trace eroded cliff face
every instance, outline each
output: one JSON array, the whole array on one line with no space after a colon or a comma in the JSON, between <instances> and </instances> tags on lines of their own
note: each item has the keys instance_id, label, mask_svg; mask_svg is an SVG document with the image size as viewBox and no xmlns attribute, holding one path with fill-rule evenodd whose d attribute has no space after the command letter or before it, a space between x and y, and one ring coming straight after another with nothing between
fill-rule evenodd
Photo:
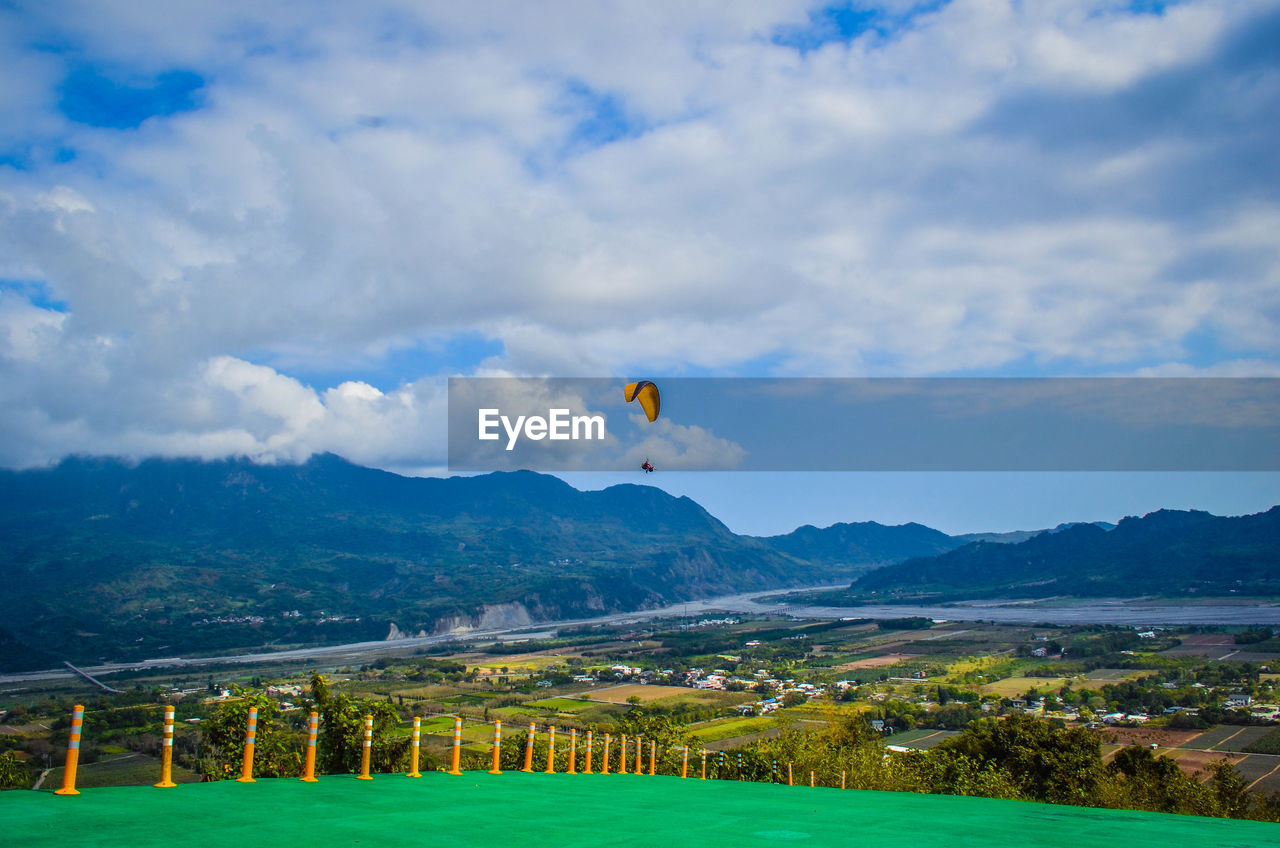
<instances>
[{"instance_id":1,"label":"eroded cliff face","mask_svg":"<svg viewBox=\"0 0 1280 848\"><path fill-rule=\"evenodd\" d=\"M408 631L401 631L395 622L391 622L388 635L385 637L385 641L396 641L405 640L413 638L424 638L428 635L424 630L420 630L415 634Z\"/></svg>"},{"instance_id":2,"label":"eroded cliff face","mask_svg":"<svg viewBox=\"0 0 1280 848\"><path fill-rule=\"evenodd\" d=\"M437 619L433 627L433 633L437 635L469 632L475 630L484 630L525 626L534 623L534 618L527 607L521 602L508 603L482 606L476 614L468 616L464 615L449 616Z\"/></svg>"}]
</instances>

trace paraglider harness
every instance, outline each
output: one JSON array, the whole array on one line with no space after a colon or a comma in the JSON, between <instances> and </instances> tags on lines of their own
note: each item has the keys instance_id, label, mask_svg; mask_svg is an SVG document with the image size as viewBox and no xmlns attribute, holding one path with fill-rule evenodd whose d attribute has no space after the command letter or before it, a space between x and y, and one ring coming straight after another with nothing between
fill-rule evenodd
<instances>
[{"instance_id":1,"label":"paraglider harness","mask_svg":"<svg viewBox=\"0 0 1280 848\"><path fill-rule=\"evenodd\" d=\"M646 473L650 473L655 470L654 466L646 459L641 467Z\"/></svg>"}]
</instances>

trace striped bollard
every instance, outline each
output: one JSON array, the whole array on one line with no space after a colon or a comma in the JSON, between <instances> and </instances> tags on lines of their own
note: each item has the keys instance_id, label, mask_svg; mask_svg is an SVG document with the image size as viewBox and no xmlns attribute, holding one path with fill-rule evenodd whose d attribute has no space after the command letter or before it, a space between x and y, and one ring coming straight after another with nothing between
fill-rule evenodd
<instances>
[{"instance_id":1,"label":"striped bollard","mask_svg":"<svg viewBox=\"0 0 1280 848\"><path fill-rule=\"evenodd\" d=\"M75 705L74 707L64 771L62 787L54 793L58 795L79 795L79 791L75 789L75 785L85 708L81 705Z\"/></svg>"},{"instance_id":2,"label":"striped bollard","mask_svg":"<svg viewBox=\"0 0 1280 848\"><path fill-rule=\"evenodd\" d=\"M701 749L701 774L700 776L702 780L706 780L706 768L708 751L705 749Z\"/></svg>"},{"instance_id":3,"label":"striped bollard","mask_svg":"<svg viewBox=\"0 0 1280 848\"><path fill-rule=\"evenodd\" d=\"M724 779L725 769L726 769L725 758L725 754L722 750L719 754L719 766L717 772L717 779Z\"/></svg>"},{"instance_id":4,"label":"striped bollard","mask_svg":"<svg viewBox=\"0 0 1280 848\"><path fill-rule=\"evenodd\" d=\"M737 756L737 767L738 779L739 781L743 780L743 764L742 755L740 752Z\"/></svg>"},{"instance_id":5,"label":"striped bollard","mask_svg":"<svg viewBox=\"0 0 1280 848\"><path fill-rule=\"evenodd\" d=\"M609 774L609 768L611 741L611 734L606 733L602 757L603 763L600 773L605 775Z\"/></svg>"},{"instance_id":6,"label":"striped bollard","mask_svg":"<svg viewBox=\"0 0 1280 848\"><path fill-rule=\"evenodd\" d=\"M628 753L627 742L627 738L625 734L621 735L620 750L620 760L618 774L627 774L627 757Z\"/></svg>"},{"instance_id":7,"label":"striped bollard","mask_svg":"<svg viewBox=\"0 0 1280 848\"><path fill-rule=\"evenodd\" d=\"M306 749L304 776L299 779L303 782L318 782L314 775L319 716L317 712L311 711L308 720L308 734Z\"/></svg>"},{"instance_id":8,"label":"striped bollard","mask_svg":"<svg viewBox=\"0 0 1280 848\"><path fill-rule=\"evenodd\" d=\"M842 770L841 775L841 788L842 790L846 789L846 771Z\"/></svg>"},{"instance_id":9,"label":"striped bollard","mask_svg":"<svg viewBox=\"0 0 1280 848\"><path fill-rule=\"evenodd\" d=\"M688 747L687 745L683 747L682 773L681 774L682 779L687 778L688 762Z\"/></svg>"},{"instance_id":10,"label":"striped bollard","mask_svg":"<svg viewBox=\"0 0 1280 848\"><path fill-rule=\"evenodd\" d=\"M411 766L410 770L406 776L413 778L420 778L419 766L420 754L420 717L414 716L413 721L411 740Z\"/></svg>"},{"instance_id":11,"label":"striped bollard","mask_svg":"<svg viewBox=\"0 0 1280 848\"><path fill-rule=\"evenodd\" d=\"M572 728L569 751L569 760L567 774L576 774L576 728Z\"/></svg>"},{"instance_id":12,"label":"striped bollard","mask_svg":"<svg viewBox=\"0 0 1280 848\"><path fill-rule=\"evenodd\" d=\"M554 764L555 732L555 725L550 725L548 733L548 744L547 765L544 773L549 774L555 773Z\"/></svg>"},{"instance_id":13,"label":"striped bollard","mask_svg":"<svg viewBox=\"0 0 1280 848\"><path fill-rule=\"evenodd\" d=\"M250 708L248 716L241 775L236 782L249 783L256 782L252 776L253 762L257 724L257 708Z\"/></svg>"},{"instance_id":14,"label":"striped bollard","mask_svg":"<svg viewBox=\"0 0 1280 848\"><path fill-rule=\"evenodd\" d=\"M532 760L536 726L531 722L528 728L524 764L521 771L527 773L532 773Z\"/></svg>"},{"instance_id":15,"label":"striped bollard","mask_svg":"<svg viewBox=\"0 0 1280 848\"><path fill-rule=\"evenodd\" d=\"M501 721L499 720L494 722L494 734L492 758L492 766L489 772L491 774L501 774L500 763L501 737Z\"/></svg>"},{"instance_id":16,"label":"striped bollard","mask_svg":"<svg viewBox=\"0 0 1280 848\"><path fill-rule=\"evenodd\" d=\"M361 772L356 779L367 780L372 780L370 773L371 745L372 738L373 718L371 714L364 717L364 727L362 747L361 766Z\"/></svg>"},{"instance_id":17,"label":"striped bollard","mask_svg":"<svg viewBox=\"0 0 1280 848\"><path fill-rule=\"evenodd\" d=\"M642 753L643 751L643 740L641 737L637 737L636 742L636 749L633 773L638 776L643 773Z\"/></svg>"},{"instance_id":18,"label":"striped bollard","mask_svg":"<svg viewBox=\"0 0 1280 848\"><path fill-rule=\"evenodd\" d=\"M651 740L650 747L650 757L649 770L648 774L651 776L656 774L656 740Z\"/></svg>"},{"instance_id":19,"label":"striped bollard","mask_svg":"<svg viewBox=\"0 0 1280 848\"><path fill-rule=\"evenodd\" d=\"M815 777L815 772L811 770L810 773L810 786L811 788L816 786Z\"/></svg>"},{"instance_id":20,"label":"striped bollard","mask_svg":"<svg viewBox=\"0 0 1280 848\"><path fill-rule=\"evenodd\" d=\"M160 782L153 785L157 788L171 788L177 786L172 780L172 757L173 747L175 707L166 705L164 712L162 751L161 776Z\"/></svg>"},{"instance_id":21,"label":"striped bollard","mask_svg":"<svg viewBox=\"0 0 1280 848\"><path fill-rule=\"evenodd\" d=\"M462 718L458 715L455 719L451 760L451 767L447 774L454 775L460 775L460 756L462 725Z\"/></svg>"},{"instance_id":22,"label":"striped bollard","mask_svg":"<svg viewBox=\"0 0 1280 848\"><path fill-rule=\"evenodd\" d=\"M787 765L788 781L788 786L793 786L793 772L792 763L789 762Z\"/></svg>"},{"instance_id":23,"label":"striped bollard","mask_svg":"<svg viewBox=\"0 0 1280 848\"><path fill-rule=\"evenodd\" d=\"M586 744L585 758L583 774L592 774L592 768L593 738L592 731L588 730L586 736Z\"/></svg>"},{"instance_id":24,"label":"striped bollard","mask_svg":"<svg viewBox=\"0 0 1280 848\"><path fill-rule=\"evenodd\" d=\"M775 758L772 762L771 783L778 783L778 766L777 761Z\"/></svg>"}]
</instances>

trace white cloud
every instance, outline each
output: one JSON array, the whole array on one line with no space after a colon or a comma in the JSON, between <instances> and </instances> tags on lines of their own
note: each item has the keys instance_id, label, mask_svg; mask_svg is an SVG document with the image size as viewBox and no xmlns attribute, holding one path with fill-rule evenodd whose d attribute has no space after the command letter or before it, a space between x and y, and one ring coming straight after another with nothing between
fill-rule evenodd
<instances>
[{"instance_id":1,"label":"white cloud","mask_svg":"<svg viewBox=\"0 0 1280 848\"><path fill-rule=\"evenodd\" d=\"M1137 16L1116 3L955 1L934 11L886 10L897 29L803 52L770 42L779 27L806 23L807 3L512 6L490 15L463 4L316 4L303 19L284 7L256 4L49 3L1 13L0 64L30 89L0 84L0 158L18 150L24 169L0 164L0 277L40 283L65 313L9 292L0 299L0 371L5 463L45 462L69 451L299 457L323 449L382 466L435 467L444 455L440 375L454 369L593 376L622 373L939 374L1035 367L1047 373L1171 373L1183 368L1273 373L1279 350L1277 66L1249 40L1279 30L1276 3L1203 0ZM76 125L57 112L58 83L80 62L142 82L178 67L205 77L204 106L122 131ZM465 333L502 342L501 356L374 376L382 360ZM1203 363L1206 336L1222 362Z\"/></svg>"}]
</instances>

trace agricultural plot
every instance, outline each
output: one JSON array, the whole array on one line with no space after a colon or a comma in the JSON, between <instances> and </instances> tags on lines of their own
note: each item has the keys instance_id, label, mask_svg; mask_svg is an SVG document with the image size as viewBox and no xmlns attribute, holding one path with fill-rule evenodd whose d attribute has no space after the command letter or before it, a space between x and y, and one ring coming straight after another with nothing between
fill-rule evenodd
<instances>
[{"instance_id":1,"label":"agricultural plot","mask_svg":"<svg viewBox=\"0 0 1280 848\"><path fill-rule=\"evenodd\" d=\"M161 769L159 758L137 753L130 753L100 760L96 763L80 764L77 769L76 784L78 788L87 788L117 786L145 786L154 784L160 779ZM200 780L200 776L189 770L175 764L172 768L173 781L177 783L192 783ZM63 767L51 769L45 780L44 787L59 787L63 779Z\"/></svg>"},{"instance_id":2,"label":"agricultural plot","mask_svg":"<svg viewBox=\"0 0 1280 848\"><path fill-rule=\"evenodd\" d=\"M894 734L885 739L888 744L920 750L927 750L948 738L958 735L957 731L921 729Z\"/></svg>"},{"instance_id":3,"label":"agricultural plot","mask_svg":"<svg viewBox=\"0 0 1280 848\"><path fill-rule=\"evenodd\" d=\"M1187 749L1203 747L1193 742L1204 734L1201 730L1174 730L1165 728L1141 726L1132 728L1124 727L1112 728L1102 732L1104 738L1114 743L1118 748L1130 745L1137 745L1145 747L1155 744L1161 749L1185 748Z\"/></svg>"},{"instance_id":4,"label":"agricultural plot","mask_svg":"<svg viewBox=\"0 0 1280 848\"><path fill-rule=\"evenodd\" d=\"M979 691L983 694L989 694L1007 698L1017 697L1033 689L1043 692L1055 692L1068 683L1073 682L1068 678L1060 677L1052 678L1015 676L980 686Z\"/></svg>"},{"instance_id":5,"label":"agricultural plot","mask_svg":"<svg viewBox=\"0 0 1280 848\"><path fill-rule=\"evenodd\" d=\"M526 702L525 707L535 707L560 713L574 713L589 710L599 706L589 701L565 698L549 698L541 700Z\"/></svg>"},{"instance_id":6,"label":"agricultural plot","mask_svg":"<svg viewBox=\"0 0 1280 848\"><path fill-rule=\"evenodd\" d=\"M1153 674L1151 670L1116 669L1110 668L1100 668L1087 672L1086 679L1091 689L1096 685L1100 685L1104 683L1111 683Z\"/></svg>"},{"instance_id":7,"label":"agricultural plot","mask_svg":"<svg viewBox=\"0 0 1280 848\"><path fill-rule=\"evenodd\" d=\"M1280 785L1280 756L1261 754L1250 754L1234 765L1237 772L1250 784L1256 784L1251 788L1266 791L1275 791Z\"/></svg>"},{"instance_id":8,"label":"agricultural plot","mask_svg":"<svg viewBox=\"0 0 1280 848\"><path fill-rule=\"evenodd\" d=\"M1219 725L1180 745L1179 748L1215 751L1237 752L1267 735L1272 728L1266 727L1243 727L1232 725Z\"/></svg>"},{"instance_id":9,"label":"agricultural plot","mask_svg":"<svg viewBox=\"0 0 1280 848\"><path fill-rule=\"evenodd\" d=\"M703 744L757 734L777 723L775 718L765 716L758 717L736 717L720 719L695 725L691 728L691 735L697 743Z\"/></svg>"},{"instance_id":10,"label":"agricultural plot","mask_svg":"<svg viewBox=\"0 0 1280 848\"><path fill-rule=\"evenodd\" d=\"M858 659L835 666L834 670L845 671L852 671L877 668L888 666L917 659L919 655L915 654L893 653L895 654L875 655Z\"/></svg>"},{"instance_id":11,"label":"agricultural plot","mask_svg":"<svg viewBox=\"0 0 1280 848\"><path fill-rule=\"evenodd\" d=\"M657 685L633 684L622 684L598 689L592 692L592 699L609 703L620 704L627 704L630 697L638 697L643 704L664 698L687 693L692 690L680 687Z\"/></svg>"}]
</instances>

